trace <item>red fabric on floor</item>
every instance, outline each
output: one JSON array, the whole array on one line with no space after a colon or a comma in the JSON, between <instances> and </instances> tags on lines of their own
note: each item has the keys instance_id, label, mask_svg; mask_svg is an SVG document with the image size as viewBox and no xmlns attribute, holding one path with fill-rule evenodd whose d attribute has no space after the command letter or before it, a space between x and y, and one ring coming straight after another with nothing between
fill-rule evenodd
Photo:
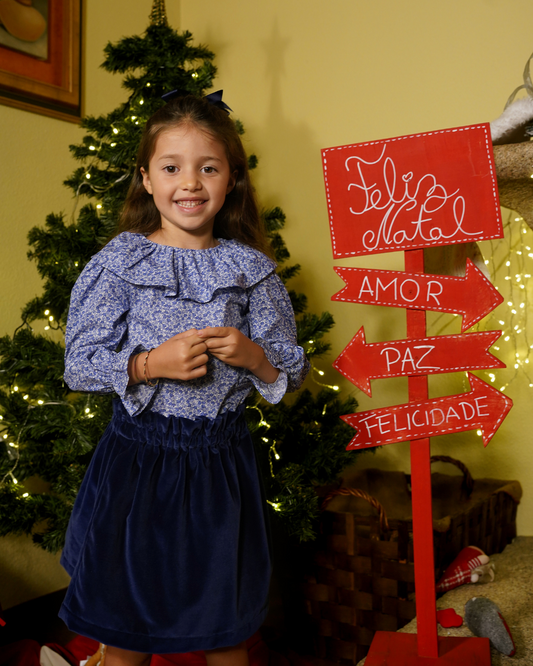
<instances>
[{"instance_id":1,"label":"red fabric on floor","mask_svg":"<svg viewBox=\"0 0 533 666\"><path fill-rule=\"evenodd\" d=\"M155 655L152 657L151 666L206 666L206 660L203 652L194 652L190 653L169 655ZM249 653L250 666L269 666L269 650L258 632L247 641ZM279 666L290 666L288 662L279 662Z\"/></svg>"},{"instance_id":2,"label":"red fabric on floor","mask_svg":"<svg viewBox=\"0 0 533 666\"><path fill-rule=\"evenodd\" d=\"M250 666L312 666L311 662L291 651L286 656L270 651L258 632L247 641L249 653ZM73 666L78 666L79 662L94 654L98 649L98 641L79 636L63 647L56 644L48 644L46 645L59 654ZM166 655L154 655L151 662L151 666L206 666L206 661L203 651L182 654ZM39 666L39 652L37 652L37 660L33 662L6 662L6 666ZM4 661L0 660L0 664L4 666Z\"/></svg>"},{"instance_id":3,"label":"red fabric on floor","mask_svg":"<svg viewBox=\"0 0 533 666\"><path fill-rule=\"evenodd\" d=\"M30 639L23 639L7 645L0 647L0 664L3 666L39 666L40 662L40 651L41 647L38 642Z\"/></svg>"}]
</instances>

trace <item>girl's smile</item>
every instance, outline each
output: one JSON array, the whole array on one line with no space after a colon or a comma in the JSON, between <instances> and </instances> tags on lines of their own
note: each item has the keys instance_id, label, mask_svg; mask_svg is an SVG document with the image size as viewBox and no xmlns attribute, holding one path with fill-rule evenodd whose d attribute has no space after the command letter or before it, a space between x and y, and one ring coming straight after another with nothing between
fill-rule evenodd
<instances>
[{"instance_id":1,"label":"girl's smile","mask_svg":"<svg viewBox=\"0 0 533 666\"><path fill-rule=\"evenodd\" d=\"M153 196L154 202L161 215L161 228L149 236L150 240L174 246L192 249L202 249L214 246L213 227L216 213L222 208L226 196L234 187L235 175L231 173L224 146L207 133L189 124L162 131L156 142L155 150L150 160L148 170L141 169L144 187Z\"/></svg>"}]
</instances>

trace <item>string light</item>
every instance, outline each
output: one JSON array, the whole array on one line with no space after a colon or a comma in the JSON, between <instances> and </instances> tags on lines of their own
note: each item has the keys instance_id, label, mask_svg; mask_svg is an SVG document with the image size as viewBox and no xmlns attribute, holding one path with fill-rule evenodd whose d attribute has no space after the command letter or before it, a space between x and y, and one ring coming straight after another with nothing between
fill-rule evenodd
<instances>
[{"instance_id":1,"label":"string light","mask_svg":"<svg viewBox=\"0 0 533 666\"><path fill-rule=\"evenodd\" d=\"M314 365L311 360L311 366L312 372L311 377L314 383L322 387L328 388L334 391L339 391L340 387L336 385L330 385L326 383L318 381L315 376L315 374L320 376L321 378L325 373Z\"/></svg>"},{"instance_id":2,"label":"string light","mask_svg":"<svg viewBox=\"0 0 533 666\"><path fill-rule=\"evenodd\" d=\"M532 334L528 313L530 309L531 277L533 273L533 245L532 230L516 212L509 212L504 221L504 238L496 241L488 241L480 243L480 247L485 255L484 264L488 267L492 281L499 283L494 285L504 297L504 302L501 306L475 325L474 331L502 329L502 336L498 344L491 348L508 367L497 372L499 380L505 379L499 391L506 391L510 384L518 378L525 376L529 388L533 388L533 377L529 377L530 360L533 347L530 338ZM443 315L437 315L432 323L431 335L446 333L452 319ZM481 371L492 384L496 381L496 374L486 371Z\"/></svg>"},{"instance_id":3,"label":"string light","mask_svg":"<svg viewBox=\"0 0 533 666\"><path fill-rule=\"evenodd\" d=\"M269 461L271 476L275 477L273 462L273 458L276 460L280 460L281 456L278 453L275 447L276 443L277 442L273 442L269 449ZM270 441L266 438L261 438L267 443Z\"/></svg>"}]
</instances>

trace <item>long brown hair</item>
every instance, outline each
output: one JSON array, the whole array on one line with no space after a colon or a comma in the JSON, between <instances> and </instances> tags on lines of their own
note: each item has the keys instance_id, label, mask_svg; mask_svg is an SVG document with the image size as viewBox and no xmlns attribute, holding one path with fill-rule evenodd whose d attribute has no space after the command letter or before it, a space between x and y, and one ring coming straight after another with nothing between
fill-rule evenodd
<instances>
[{"instance_id":1,"label":"long brown hair","mask_svg":"<svg viewBox=\"0 0 533 666\"><path fill-rule=\"evenodd\" d=\"M248 161L234 122L226 112L202 98L189 95L172 99L151 116L147 123L139 146L135 171L132 179L119 223L119 232L125 231L136 232L149 235L161 227L161 216L154 203L152 195L147 192L143 184L141 168L148 172L149 162L154 153L158 137L165 130L187 124L194 126L208 133L224 146L231 173L236 173L236 182L234 187L226 197L223 206L216 215L213 231L214 237L238 240L266 253L271 254L269 242L259 212L249 174Z\"/></svg>"}]
</instances>

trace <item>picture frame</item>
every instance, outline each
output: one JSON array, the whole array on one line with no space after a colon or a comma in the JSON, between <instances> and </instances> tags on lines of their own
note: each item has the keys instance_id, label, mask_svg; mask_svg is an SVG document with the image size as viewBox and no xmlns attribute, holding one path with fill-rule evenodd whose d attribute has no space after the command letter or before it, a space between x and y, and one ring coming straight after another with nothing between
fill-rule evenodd
<instances>
[{"instance_id":1,"label":"picture frame","mask_svg":"<svg viewBox=\"0 0 533 666\"><path fill-rule=\"evenodd\" d=\"M0 104L72 122L79 122L81 115L81 0L0 0Z\"/></svg>"}]
</instances>

